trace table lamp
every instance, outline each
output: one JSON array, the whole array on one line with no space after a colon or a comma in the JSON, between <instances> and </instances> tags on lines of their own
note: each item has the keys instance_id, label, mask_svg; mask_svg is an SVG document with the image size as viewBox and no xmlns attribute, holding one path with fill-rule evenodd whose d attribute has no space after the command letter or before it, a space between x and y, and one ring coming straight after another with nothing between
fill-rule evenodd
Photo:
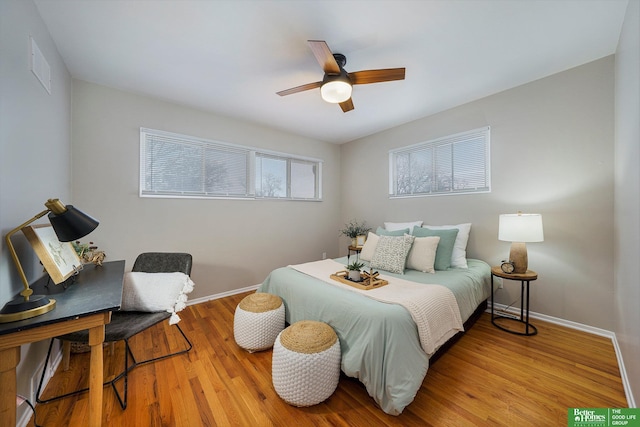
<instances>
[{"instance_id":1,"label":"table lamp","mask_svg":"<svg viewBox=\"0 0 640 427\"><path fill-rule=\"evenodd\" d=\"M519 212L516 214L501 214L499 217L499 232L498 239L501 241L508 241L512 242L510 250L509 261L513 263L514 269L513 273L517 273L521 274L526 272L528 268L528 258L527 254L526 243L531 242L540 242L544 241L542 219L541 214L524 214Z\"/></svg>"},{"instance_id":2,"label":"table lamp","mask_svg":"<svg viewBox=\"0 0 640 427\"><path fill-rule=\"evenodd\" d=\"M33 291L30 287L11 240L11 236L48 213L48 218L60 242L69 242L85 236L91 232L98 226L99 222L70 205L65 206L59 199L50 199L45 203L46 209L8 233L5 238L7 246L10 252L24 286L24 290L20 292L21 296L7 303L0 312L0 323L5 323L32 318L55 309L55 300L42 295L32 295Z\"/></svg>"}]
</instances>

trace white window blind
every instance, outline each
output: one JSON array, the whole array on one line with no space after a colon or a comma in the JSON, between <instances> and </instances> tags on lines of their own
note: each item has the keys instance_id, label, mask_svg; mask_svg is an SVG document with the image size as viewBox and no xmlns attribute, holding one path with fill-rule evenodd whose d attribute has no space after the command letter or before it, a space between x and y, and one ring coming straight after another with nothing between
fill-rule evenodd
<instances>
[{"instance_id":1,"label":"white window blind","mask_svg":"<svg viewBox=\"0 0 640 427\"><path fill-rule=\"evenodd\" d=\"M301 200L321 200L320 183L321 161L314 159L308 159L281 153L273 153L253 148L207 140L155 130L142 128L140 133L141 153L140 180L140 195L144 197L196 197L229 198L271 198Z\"/></svg>"},{"instance_id":2,"label":"white window blind","mask_svg":"<svg viewBox=\"0 0 640 427\"><path fill-rule=\"evenodd\" d=\"M490 128L486 127L390 151L389 156L390 178L389 191L390 197L403 197L486 192L490 192L490 169L489 164Z\"/></svg>"}]
</instances>

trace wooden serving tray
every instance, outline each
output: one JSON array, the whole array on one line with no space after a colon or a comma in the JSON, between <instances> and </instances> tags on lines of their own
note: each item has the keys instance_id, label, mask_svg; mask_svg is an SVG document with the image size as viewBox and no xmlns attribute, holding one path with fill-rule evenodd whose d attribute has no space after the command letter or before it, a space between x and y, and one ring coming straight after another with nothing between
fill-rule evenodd
<instances>
[{"instance_id":1,"label":"wooden serving tray","mask_svg":"<svg viewBox=\"0 0 640 427\"><path fill-rule=\"evenodd\" d=\"M388 281L381 279L377 278L378 274L377 272L370 278L369 273L365 272L361 273L363 280L360 282L355 282L348 279L348 272L344 270L331 275L330 276L331 279L335 280L347 285L360 289L365 290L369 290L382 287L388 284Z\"/></svg>"}]
</instances>

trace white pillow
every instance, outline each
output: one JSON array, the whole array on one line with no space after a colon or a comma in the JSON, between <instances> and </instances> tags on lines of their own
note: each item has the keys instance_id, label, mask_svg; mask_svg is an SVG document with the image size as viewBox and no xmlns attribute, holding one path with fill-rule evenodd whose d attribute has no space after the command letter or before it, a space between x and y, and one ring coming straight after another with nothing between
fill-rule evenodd
<instances>
[{"instance_id":1,"label":"white pillow","mask_svg":"<svg viewBox=\"0 0 640 427\"><path fill-rule=\"evenodd\" d=\"M186 308L187 294L193 290L194 285L189 276L180 272L162 273L129 272L124 275L123 292L121 310L126 311L160 312L166 311L172 314L169 323L174 324L181 320L176 313Z\"/></svg>"},{"instance_id":2,"label":"white pillow","mask_svg":"<svg viewBox=\"0 0 640 427\"><path fill-rule=\"evenodd\" d=\"M374 233L369 232L366 240L359 255L359 259L370 262L373 256L376 247L378 242L379 236Z\"/></svg>"},{"instance_id":3,"label":"white pillow","mask_svg":"<svg viewBox=\"0 0 640 427\"><path fill-rule=\"evenodd\" d=\"M428 237L416 237L409 253L407 257L406 268L421 271L425 273L435 273L434 265L437 248L440 238L439 236L432 236Z\"/></svg>"},{"instance_id":4,"label":"white pillow","mask_svg":"<svg viewBox=\"0 0 640 427\"><path fill-rule=\"evenodd\" d=\"M466 249L472 223L463 223L465 224L436 226L428 225L421 226L424 228L435 229L448 229L457 228L459 231L456 237L452 254L451 267L456 268L468 268L466 257Z\"/></svg>"},{"instance_id":5,"label":"white pillow","mask_svg":"<svg viewBox=\"0 0 640 427\"><path fill-rule=\"evenodd\" d=\"M401 230L407 228L411 231L415 225L419 227L423 225L423 221L413 221L411 222L396 223L394 222L384 222L385 229L388 231L394 231Z\"/></svg>"}]
</instances>

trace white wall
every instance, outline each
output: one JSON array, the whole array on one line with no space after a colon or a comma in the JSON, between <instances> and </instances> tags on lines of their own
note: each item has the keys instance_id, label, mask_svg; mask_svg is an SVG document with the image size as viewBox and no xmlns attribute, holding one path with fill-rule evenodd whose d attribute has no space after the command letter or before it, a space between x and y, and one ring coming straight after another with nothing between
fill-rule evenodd
<instances>
[{"instance_id":1,"label":"white wall","mask_svg":"<svg viewBox=\"0 0 640 427\"><path fill-rule=\"evenodd\" d=\"M508 256L510 243L497 241L498 216L502 213L534 212L543 214L545 242L528 244L529 268L538 272L539 278L531 287L531 310L537 312L609 330L614 330L613 301L613 218L614 60L612 56L346 144L342 146L342 174L344 188L341 207L343 220L354 217L365 219L374 227L386 221L422 220L431 225L473 222L468 256L482 259L493 265ZM488 125L491 126L491 154L492 192L487 194L426 197L389 200L388 195L388 150ZM519 282L507 282L504 289L496 292L496 302L510 304L519 298Z\"/></svg>"},{"instance_id":2,"label":"white wall","mask_svg":"<svg viewBox=\"0 0 640 427\"><path fill-rule=\"evenodd\" d=\"M320 259L324 251L330 257L338 255L337 239L339 226L340 160L339 146L299 137L159 100L120 91L81 81L73 80L73 133L74 175L73 192L76 202L102 221L90 237L100 248L106 250L108 260L125 259L129 270L138 254L145 251L186 251L194 256L193 277L196 287L190 298L204 297L260 283L272 269L290 264ZM157 129L210 139L323 159L323 202L214 200L192 199L156 199L139 197L139 127Z\"/></svg>"},{"instance_id":3,"label":"white wall","mask_svg":"<svg viewBox=\"0 0 640 427\"><path fill-rule=\"evenodd\" d=\"M640 242L640 60L640 1L629 1L621 36L616 54L615 121L615 284L615 328L628 376L633 396L640 396L640 309Z\"/></svg>"},{"instance_id":4,"label":"white wall","mask_svg":"<svg viewBox=\"0 0 640 427\"><path fill-rule=\"evenodd\" d=\"M44 202L49 198L56 197L67 203L73 203L71 196L71 159L70 124L71 78L53 42L32 1L14 0L1 0L0 5L0 51L2 56L0 62L0 231L3 236L0 257L0 306L12 299L23 287L4 241L6 233L44 209ZM28 396L31 376L37 365L43 361L47 343L42 342L21 348L21 362L18 368L18 393ZM29 68L29 38L31 34L51 67L52 91L50 96ZM12 239L30 283L42 275L42 267L22 234L18 233ZM19 418L28 410L24 404L19 410Z\"/></svg>"}]
</instances>

